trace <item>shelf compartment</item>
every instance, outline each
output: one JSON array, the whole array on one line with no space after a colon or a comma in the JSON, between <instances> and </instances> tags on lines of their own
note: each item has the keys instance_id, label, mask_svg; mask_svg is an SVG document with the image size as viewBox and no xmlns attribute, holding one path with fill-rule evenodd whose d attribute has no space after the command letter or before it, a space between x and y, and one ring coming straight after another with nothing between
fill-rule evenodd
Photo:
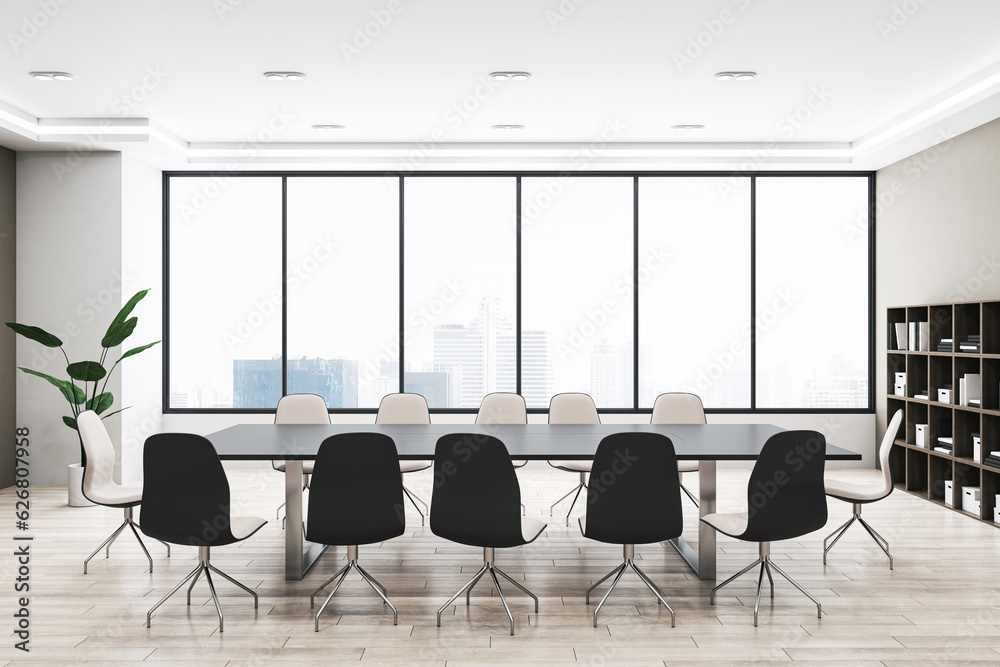
<instances>
[{"instance_id":1,"label":"shelf compartment","mask_svg":"<svg viewBox=\"0 0 1000 667\"><path fill-rule=\"evenodd\" d=\"M950 407L935 406L931 405L929 409L928 421L929 427L929 437L927 445L928 449L933 450L939 443L938 438L943 437L954 437L954 432L953 415L954 411Z\"/></svg>"},{"instance_id":2,"label":"shelf compartment","mask_svg":"<svg viewBox=\"0 0 1000 667\"><path fill-rule=\"evenodd\" d=\"M973 457L972 433L981 433L980 426L980 414L975 411L960 410L953 411L954 420L953 425L953 454L956 458L967 459L971 464Z\"/></svg>"},{"instance_id":3,"label":"shelf compartment","mask_svg":"<svg viewBox=\"0 0 1000 667\"><path fill-rule=\"evenodd\" d=\"M1000 493L1000 469L996 469L992 471L988 468L983 468L982 473L981 500L982 516L983 520L993 522L996 495Z\"/></svg>"},{"instance_id":4,"label":"shelf compartment","mask_svg":"<svg viewBox=\"0 0 1000 667\"><path fill-rule=\"evenodd\" d=\"M933 356L928 358L930 368L928 384L929 400L933 402L939 400L939 396L938 391L948 385L952 385L952 403L954 402L957 394L957 390L954 385L953 378L953 367L952 358L948 356Z\"/></svg>"},{"instance_id":5,"label":"shelf compartment","mask_svg":"<svg viewBox=\"0 0 1000 667\"><path fill-rule=\"evenodd\" d=\"M983 460L987 457L990 451L1000 451L1000 417L992 415L983 415L982 420L981 443Z\"/></svg>"},{"instance_id":6,"label":"shelf compartment","mask_svg":"<svg viewBox=\"0 0 1000 667\"><path fill-rule=\"evenodd\" d=\"M954 309L954 351L958 354L960 343L965 342L970 335L980 335L980 317L981 303L977 302L965 303L955 304Z\"/></svg>"},{"instance_id":7,"label":"shelf compartment","mask_svg":"<svg viewBox=\"0 0 1000 667\"><path fill-rule=\"evenodd\" d=\"M898 343L899 338L896 332L895 324L902 324L904 333L907 331L906 320L906 308L889 308L887 311L887 326L886 330L887 336L887 341L886 348L888 352L901 352L906 350L907 346L903 345L900 347L893 347L890 343L894 340Z\"/></svg>"},{"instance_id":8,"label":"shelf compartment","mask_svg":"<svg viewBox=\"0 0 1000 667\"><path fill-rule=\"evenodd\" d=\"M985 354L1000 354L1000 302L996 301L989 301L982 304L981 314L982 312L982 352Z\"/></svg>"},{"instance_id":9,"label":"shelf compartment","mask_svg":"<svg viewBox=\"0 0 1000 667\"><path fill-rule=\"evenodd\" d=\"M895 395L895 373L905 373L907 361L905 355L901 354L889 354L887 361L886 392L889 395ZM907 394L908 390L904 382L904 396Z\"/></svg>"},{"instance_id":10,"label":"shelf compartment","mask_svg":"<svg viewBox=\"0 0 1000 667\"><path fill-rule=\"evenodd\" d=\"M906 490L926 497L928 485L928 453L914 449L907 449L906 466ZM943 486L942 488L942 498L943 496Z\"/></svg>"},{"instance_id":11,"label":"shelf compartment","mask_svg":"<svg viewBox=\"0 0 1000 667\"><path fill-rule=\"evenodd\" d=\"M906 444L916 445L916 424L929 424L928 417L929 406L925 404L912 402L907 404L905 419L905 431L904 436Z\"/></svg>"},{"instance_id":12,"label":"shelf compartment","mask_svg":"<svg viewBox=\"0 0 1000 667\"><path fill-rule=\"evenodd\" d=\"M962 487L969 486L980 487L982 500L981 477L980 468L976 466L956 462L954 465L954 479L955 509L962 511ZM982 502L980 509L980 515L973 515L981 519Z\"/></svg>"},{"instance_id":13,"label":"shelf compartment","mask_svg":"<svg viewBox=\"0 0 1000 667\"><path fill-rule=\"evenodd\" d=\"M913 397L924 390L930 390L928 382L928 357L921 355L913 355L911 354L906 356L906 371L907 387L906 392L908 397ZM928 393L928 401L932 398Z\"/></svg>"},{"instance_id":14,"label":"shelf compartment","mask_svg":"<svg viewBox=\"0 0 1000 667\"><path fill-rule=\"evenodd\" d=\"M928 350L932 352L937 350L940 343L943 338L954 338L953 313L953 305L937 305L929 307L929 331L930 339Z\"/></svg>"},{"instance_id":15,"label":"shelf compartment","mask_svg":"<svg viewBox=\"0 0 1000 667\"><path fill-rule=\"evenodd\" d=\"M950 459L930 454L922 456L922 462L925 477L924 482L927 486L921 494L933 501L946 502L945 495L945 481L952 480L952 463ZM907 491L914 491L908 487ZM914 452L920 454L923 452Z\"/></svg>"},{"instance_id":16,"label":"shelf compartment","mask_svg":"<svg viewBox=\"0 0 1000 667\"><path fill-rule=\"evenodd\" d=\"M981 405L982 409L991 410L1000 410L1000 359L989 359L983 358L981 368Z\"/></svg>"}]
</instances>

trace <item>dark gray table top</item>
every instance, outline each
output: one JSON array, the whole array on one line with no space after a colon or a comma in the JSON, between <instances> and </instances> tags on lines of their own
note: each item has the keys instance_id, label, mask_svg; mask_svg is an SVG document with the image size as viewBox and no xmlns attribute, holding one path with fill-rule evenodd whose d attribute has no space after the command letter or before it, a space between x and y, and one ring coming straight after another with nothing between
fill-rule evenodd
<instances>
[{"instance_id":1,"label":"dark gray table top","mask_svg":"<svg viewBox=\"0 0 1000 667\"><path fill-rule=\"evenodd\" d=\"M648 424L554 425L544 424L510 425L434 424L426 425L384 425L362 424L298 425L242 424L207 435L222 460L314 459L320 443L331 435L354 432L381 432L393 438L401 459L433 459L437 438L450 433L482 433L492 435L503 441L513 459L546 460L592 459L601 439L610 434L624 432L656 432L670 437L679 460L755 460L767 437L785 430L769 424L652 425ZM861 460L859 454L828 444L826 459L831 460Z\"/></svg>"}]
</instances>

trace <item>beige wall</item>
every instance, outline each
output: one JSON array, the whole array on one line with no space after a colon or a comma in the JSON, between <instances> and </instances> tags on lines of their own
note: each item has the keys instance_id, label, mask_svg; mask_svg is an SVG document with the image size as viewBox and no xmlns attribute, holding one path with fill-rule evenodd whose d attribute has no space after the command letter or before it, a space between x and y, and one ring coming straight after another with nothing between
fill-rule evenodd
<instances>
[{"instance_id":1,"label":"beige wall","mask_svg":"<svg viewBox=\"0 0 1000 667\"><path fill-rule=\"evenodd\" d=\"M16 235L16 200L15 153L8 149L0 147L0 322L14 321L16 302ZM15 334L4 327L0 334L0 409L0 489L12 485L14 478L15 383Z\"/></svg>"},{"instance_id":2,"label":"beige wall","mask_svg":"<svg viewBox=\"0 0 1000 667\"><path fill-rule=\"evenodd\" d=\"M946 138L937 146L877 171L876 252L876 310L875 314L877 431L881 435L886 426L885 387L885 315L887 307L927 303L1000 299L1000 119L955 137Z\"/></svg>"}]
</instances>

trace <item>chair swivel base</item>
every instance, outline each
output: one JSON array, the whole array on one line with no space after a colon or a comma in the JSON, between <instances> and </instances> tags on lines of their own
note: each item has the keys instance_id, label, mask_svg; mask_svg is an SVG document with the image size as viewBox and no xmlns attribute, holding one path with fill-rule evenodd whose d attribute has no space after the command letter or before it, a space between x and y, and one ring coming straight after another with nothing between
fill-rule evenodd
<instances>
[{"instance_id":1,"label":"chair swivel base","mask_svg":"<svg viewBox=\"0 0 1000 667\"><path fill-rule=\"evenodd\" d=\"M513 617L496 575L500 575L534 600L534 612L538 613L538 598L527 589L494 565L495 549L491 547L484 547L484 566L437 611L437 627L441 626L441 615L462 593L466 593L466 605L470 606L470 597L471 591L483 576L488 572L500 597L510 622L510 635L514 637L514 622Z\"/></svg>"},{"instance_id":2,"label":"chair swivel base","mask_svg":"<svg viewBox=\"0 0 1000 667\"><path fill-rule=\"evenodd\" d=\"M634 563L634 545L623 545L623 563L614 569L586 590L586 603L590 605L590 595L593 590L607 579L614 575L615 577L611 585L596 608L593 615L593 626L597 628L597 615L618 583L621 577L629 567L633 570L658 599L658 604L662 603L671 614L671 627L675 627L675 612L664 599L661 590Z\"/></svg>"},{"instance_id":3,"label":"chair swivel base","mask_svg":"<svg viewBox=\"0 0 1000 667\"><path fill-rule=\"evenodd\" d=\"M393 614L393 625L398 625L398 613L396 607L387 599L387 589L357 563L358 555L358 545L349 545L348 550L348 564L327 580L310 595L310 609L314 608L316 596L335 579L339 579L315 616L315 631L319 632L319 619L335 594L348 575L351 569L355 569L392 610Z\"/></svg>"},{"instance_id":4,"label":"chair swivel base","mask_svg":"<svg viewBox=\"0 0 1000 667\"><path fill-rule=\"evenodd\" d=\"M415 493L409 489L404 484L403 491L421 516L421 526L425 525L425 512L421 511L417 503L418 502L424 506L425 511L429 513L429 507L426 502Z\"/></svg>"},{"instance_id":5,"label":"chair swivel base","mask_svg":"<svg viewBox=\"0 0 1000 667\"><path fill-rule=\"evenodd\" d=\"M146 628L150 628L152 614L169 598L181 588L187 581L192 580L187 590L187 605L191 605L191 591L203 572L207 582L214 602L219 619L219 633L224 632L224 618L221 607L211 576L210 571L218 574L254 597L254 608L258 610L258 597L257 593L214 566L210 562L210 547L199 547L199 565L193 570L151 608L147 614Z\"/></svg>"},{"instance_id":6,"label":"chair swivel base","mask_svg":"<svg viewBox=\"0 0 1000 667\"><path fill-rule=\"evenodd\" d=\"M827 554L839 540L843 536L853 523L859 522L889 559L890 570L893 570L893 558L888 549L888 541L873 529L861 516L861 509L862 505L859 503L852 503L853 507L853 514L851 519L831 533L824 541L824 545L823 564L827 565ZM827 542L836 535L832 542L827 547Z\"/></svg>"},{"instance_id":7,"label":"chair swivel base","mask_svg":"<svg viewBox=\"0 0 1000 667\"><path fill-rule=\"evenodd\" d=\"M133 507L124 507L124 522L106 540L85 559L83 572L87 575L87 569L89 561L102 549L106 549L106 558L110 558L110 547L127 526L129 527L137 540L150 565L150 572L153 572L153 561L138 532L133 517ZM157 540L167 548L167 557L170 558L170 545L164 542Z\"/></svg>"},{"instance_id":8,"label":"chair swivel base","mask_svg":"<svg viewBox=\"0 0 1000 667\"><path fill-rule=\"evenodd\" d=\"M731 577L712 589L710 596L710 604L714 605L716 592L736 579L748 572L759 564L761 568L759 576L754 609L754 627L758 626L758 615L763 578L766 573L770 586L770 597L774 599L774 587L771 569L780 574L801 592L817 605L817 617L822 619L822 608L820 603L800 585L776 565L770 557L770 543L762 541L759 545L759 555L758 559Z\"/></svg>"},{"instance_id":9,"label":"chair swivel base","mask_svg":"<svg viewBox=\"0 0 1000 667\"><path fill-rule=\"evenodd\" d=\"M567 528L569 525L569 519L576 502L582 490L588 488L586 484L586 477L587 473L581 472L580 475L580 480L579 484L550 506L550 516L553 516L553 512L554 508L575 492L575 494L571 503L565 519Z\"/></svg>"}]
</instances>

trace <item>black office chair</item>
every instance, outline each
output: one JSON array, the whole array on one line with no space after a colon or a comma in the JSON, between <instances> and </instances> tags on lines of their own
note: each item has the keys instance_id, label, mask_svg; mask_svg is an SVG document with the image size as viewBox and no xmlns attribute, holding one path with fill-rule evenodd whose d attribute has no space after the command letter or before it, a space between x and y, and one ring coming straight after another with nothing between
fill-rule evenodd
<instances>
[{"instance_id":1,"label":"black office chair","mask_svg":"<svg viewBox=\"0 0 1000 667\"><path fill-rule=\"evenodd\" d=\"M209 586L220 622L220 633L224 631L224 616L209 572L215 572L253 596L255 610L259 607L257 593L210 564L210 549L235 543L247 539L268 522L255 516L234 517L230 515L230 486L221 462L211 442L199 435L180 433L165 433L151 436L146 441L144 449L144 482L141 530L150 537L174 544L198 547L199 565L147 612L147 628L149 628L152 614L187 581L192 580L187 592L188 606L193 587L203 572Z\"/></svg>"},{"instance_id":2,"label":"black office chair","mask_svg":"<svg viewBox=\"0 0 1000 667\"><path fill-rule=\"evenodd\" d=\"M319 632L319 618L351 570L355 569L393 611L393 625L399 623L397 610L388 599L386 589L358 564L358 545L381 542L403 534L405 527L402 478L396 446L389 436L377 433L349 433L328 437L320 446L315 462L308 507L307 540L318 544L347 546L348 563L313 592L310 598L310 608L314 608L315 597L336 578L340 577L315 617L315 631Z\"/></svg>"},{"instance_id":3,"label":"black office chair","mask_svg":"<svg viewBox=\"0 0 1000 667\"><path fill-rule=\"evenodd\" d=\"M495 549L519 546L533 542L547 526L538 519L522 517L520 510L520 489L507 448L498 438L482 434L457 433L441 437L436 443L430 527L435 535L462 544L482 547L484 551L484 566L437 611L437 624L440 628L442 612L464 592L468 606L472 589L486 573L490 575L510 620L510 634L514 636L514 620L496 575L500 575L534 600L536 614L538 610L538 597L494 565Z\"/></svg>"},{"instance_id":4,"label":"black office chair","mask_svg":"<svg viewBox=\"0 0 1000 667\"><path fill-rule=\"evenodd\" d=\"M605 437L599 445L593 462L588 493L586 516L579 519L581 531L585 537L602 542L623 545L623 563L587 589L586 599L589 606L591 591L612 576L616 577L593 613L593 625L597 628L597 615L626 570L631 568L670 612L672 628L675 624L675 612L664 599L661 591L634 563L634 544L655 543L679 537L683 530L679 477L676 457L672 441L664 435L651 433L620 433Z\"/></svg>"},{"instance_id":5,"label":"black office chair","mask_svg":"<svg viewBox=\"0 0 1000 667\"><path fill-rule=\"evenodd\" d=\"M826 524L828 515L824 481L826 442L824 436L816 431L800 430L782 432L770 437L764 445L750 476L748 487L748 512L706 515L700 519L727 536L759 543L758 559L713 589L710 595L710 603L714 605L716 592L760 564L760 572L754 609L754 626L757 626L761 590L764 574L768 577L772 600L775 594L770 569L778 572L817 605L817 616L822 617L822 605L810 594L776 565L770 557L770 542L795 538L822 528Z\"/></svg>"}]
</instances>

